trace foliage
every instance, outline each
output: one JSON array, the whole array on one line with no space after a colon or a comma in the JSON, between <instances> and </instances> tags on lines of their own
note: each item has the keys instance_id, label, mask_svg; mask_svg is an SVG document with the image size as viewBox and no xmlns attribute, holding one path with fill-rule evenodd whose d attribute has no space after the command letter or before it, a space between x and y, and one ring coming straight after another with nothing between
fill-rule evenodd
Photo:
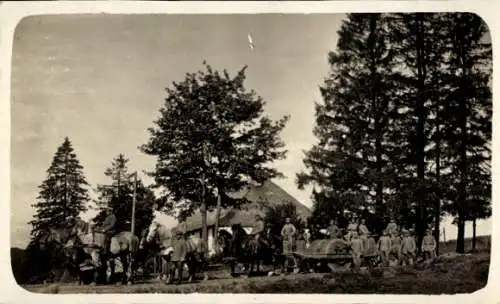
<instances>
[{"instance_id":1,"label":"foliage","mask_svg":"<svg viewBox=\"0 0 500 304\"><path fill-rule=\"evenodd\" d=\"M424 229L447 213L459 217L462 221L488 217L491 215L491 103L490 81L491 69L491 44L485 37L487 33L486 25L477 15L463 13L406 13L402 14L349 14L342 24L336 50L329 55L330 74L320 89L324 101L316 106L316 122L314 133L319 141L305 155L304 161L307 171L297 174L297 186L314 185L313 196L314 208L312 221L325 226L331 218L341 218L345 210L361 214L367 210L374 211L380 219L395 217L399 224L407 228L416 226L420 240Z\"/></svg>"},{"instance_id":2,"label":"foliage","mask_svg":"<svg viewBox=\"0 0 500 304\"><path fill-rule=\"evenodd\" d=\"M288 117L275 121L263 115L264 100L252 90L247 90L244 85L246 67L239 71L234 78L225 70L221 72L212 69L210 65L204 63L205 70L194 73L188 73L183 81L174 83L167 89L167 97L164 105L160 110L160 118L154 122L156 126L149 129L151 139L140 148L144 153L157 157L156 168L149 174L154 178L156 186L165 191L160 200L163 207L180 210L178 216L181 221L191 215L205 202L208 210L214 209L216 202L216 190L223 194L238 191L252 180L259 182L281 175L277 170L269 166L272 161L285 158L284 144L278 135L285 126ZM222 207L237 207L243 201L226 199L222 200Z\"/></svg>"},{"instance_id":3,"label":"foliage","mask_svg":"<svg viewBox=\"0 0 500 304\"><path fill-rule=\"evenodd\" d=\"M97 190L99 197L97 202L101 209L106 206L112 207L117 218L117 227L118 231L131 230L132 205L134 186L134 175L129 173L127 165L129 161L123 154L119 154L112 162L110 167L106 169L104 174L111 180L110 184L104 185L98 185ZM138 179L136 189L136 200L135 221L136 225L135 230L137 235L149 226L153 218L153 211L155 203L155 197L153 191L144 185L142 181ZM104 211L101 211L94 220L97 224L101 224L105 217Z\"/></svg>"},{"instance_id":4,"label":"foliage","mask_svg":"<svg viewBox=\"0 0 500 304\"><path fill-rule=\"evenodd\" d=\"M89 198L87 186L88 184L83 173L83 169L78 160L71 143L68 137L66 137L55 153L51 164L47 171L47 177L39 187L40 191L36 203L31 206L35 208L34 220L29 222L32 226L31 235L34 236L40 231L52 227L58 227L66 225L66 217L71 216L78 216L81 212L86 210L86 204Z\"/></svg>"}]
</instances>

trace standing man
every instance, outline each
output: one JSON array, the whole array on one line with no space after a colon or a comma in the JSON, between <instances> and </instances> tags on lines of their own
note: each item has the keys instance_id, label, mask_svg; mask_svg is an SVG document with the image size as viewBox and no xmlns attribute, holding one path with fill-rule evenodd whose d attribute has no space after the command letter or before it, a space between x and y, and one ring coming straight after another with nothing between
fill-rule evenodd
<instances>
[{"instance_id":1,"label":"standing man","mask_svg":"<svg viewBox=\"0 0 500 304\"><path fill-rule=\"evenodd\" d=\"M391 236L391 255L395 257L398 265L401 263L401 253L402 239L396 229Z\"/></svg>"},{"instance_id":2,"label":"standing man","mask_svg":"<svg viewBox=\"0 0 500 304\"><path fill-rule=\"evenodd\" d=\"M109 254L111 238L117 233L116 229L117 219L116 214L115 216L114 211L111 207L107 206L106 208L105 206L106 217L102 224L101 228L101 232L104 233L105 237L104 248L104 252L106 255Z\"/></svg>"},{"instance_id":3,"label":"standing man","mask_svg":"<svg viewBox=\"0 0 500 304\"><path fill-rule=\"evenodd\" d=\"M353 261L353 262L355 269L359 269L361 265L361 256L364 252L364 248L363 241L358 237L358 233L354 230L351 234L351 239L349 243L350 243L351 250Z\"/></svg>"},{"instance_id":4,"label":"standing man","mask_svg":"<svg viewBox=\"0 0 500 304\"><path fill-rule=\"evenodd\" d=\"M286 271L288 268L288 260L287 256L293 251L293 248L295 236L297 231L295 227L291 222L291 218L287 217L286 222L281 231L281 235L283 238L283 253L285 256L285 261L284 266Z\"/></svg>"},{"instance_id":5,"label":"standing man","mask_svg":"<svg viewBox=\"0 0 500 304\"><path fill-rule=\"evenodd\" d=\"M406 265L413 265L417 248L415 238L406 230L404 230L403 233L404 236L401 248L402 253L404 261Z\"/></svg>"},{"instance_id":6,"label":"standing man","mask_svg":"<svg viewBox=\"0 0 500 304\"><path fill-rule=\"evenodd\" d=\"M358 233L362 236L368 236L370 233L366 225L366 220L363 218L362 218L359 225L358 226Z\"/></svg>"},{"instance_id":7,"label":"standing man","mask_svg":"<svg viewBox=\"0 0 500 304\"><path fill-rule=\"evenodd\" d=\"M423 239L422 246L422 251L424 259L425 260L433 258L436 256L436 241L430 229L426 230L426 234Z\"/></svg>"},{"instance_id":8,"label":"standing man","mask_svg":"<svg viewBox=\"0 0 500 304\"><path fill-rule=\"evenodd\" d=\"M389 265L389 256L392 248L391 239L389 235L387 230L383 230L383 235L379 238L378 245L378 250L380 258L384 267Z\"/></svg>"},{"instance_id":9,"label":"standing man","mask_svg":"<svg viewBox=\"0 0 500 304\"><path fill-rule=\"evenodd\" d=\"M332 220L331 219L330 224L327 230L330 237L330 239L334 239L338 238L339 230L336 220Z\"/></svg>"},{"instance_id":10,"label":"standing man","mask_svg":"<svg viewBox=\"0 0 500 304\"><path fill-rule=\"evenodd\" d=\"M395 218L391 218L389 223L386 228L387 233L391 236L395 233L397 232L398 228L396 223L394 219Z\"/></svg>"},{"instance_id":11,"label":"standing man","mask_svg":"<svg viewBox=\"0 0 500 304\"><path fill-rule=\"evenodd\" d=\"M349 224L347 228L346 241L350 242L352 236L354 232L357 232L358 226L358 222L356 216L353 216L350 223Z\"/></svg>"},{"instance_id":12,"label":"standing man","mask_svg":"<svg viewBox=\"0 0 500 304\"><path fill-rule=\"evenodd\" d=\"M175 233L175 241L171 258L174 267L171 268L170 281L174 279L176 270L178 274L178 283L182 282L183 274L183 267L185 262L187 251L187 246L185 233L179 228Z\"/></svg>"}]
</instances>

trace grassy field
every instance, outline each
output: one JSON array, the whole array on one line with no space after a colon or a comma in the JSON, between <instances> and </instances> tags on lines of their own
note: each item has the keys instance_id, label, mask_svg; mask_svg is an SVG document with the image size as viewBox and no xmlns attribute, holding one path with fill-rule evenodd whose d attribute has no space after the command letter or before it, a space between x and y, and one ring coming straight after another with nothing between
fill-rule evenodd
<instances>
[{"instance_id":1,"label":"grassy field","mask_svg":"<svg viewBox=\"0 0 500 304\"><path fill-rule=\"evenodd\" d=\"M161 282L154 282L124 286L85 286L54 284L47 286L24 286L28 291L44 293L191 293L195 292L202 293L338 293L361 294L378 293L401 294L444 294L467 293L477 291L486 285L488 276L490 257L488 253L479 253L471 255L443 256L430 263L417 265L413 268L400 267L375 269L357 272L347 271L323 274L316 273L310 274L295 274L279 277L259 277L211 280L196 283L175 285L167 285Z\"/></svg>"},{"instance_id":2,"label":"grassy field","mask_svg":"<svg viewBox=\"0 0 500 304\"><path fill-rule=\"evenodd\" d=\"M331 293L364 294L378 293L395 294L445 294L468 293L477 291L487 284L490 260L489 248L491 243L489 237L479 237L477 244L477 252L473 254L458 255L453 253L455 244L455 240L441 245L441 250L444 254L434 260L419 264L413 267L403 267L381 268L356 272L347 270L324 274L317 273L305 274L292 274L285 276L238 278L226 278L222 276L216 279L187 284L173 285L167 285L162 282L148 282L140 283L129 286L80 286L73 284L33 285L23 286L28 291L40 293L195 293ZM470 242L466 241L466 248L470 248Z\"/></svg>"}]
</instances>

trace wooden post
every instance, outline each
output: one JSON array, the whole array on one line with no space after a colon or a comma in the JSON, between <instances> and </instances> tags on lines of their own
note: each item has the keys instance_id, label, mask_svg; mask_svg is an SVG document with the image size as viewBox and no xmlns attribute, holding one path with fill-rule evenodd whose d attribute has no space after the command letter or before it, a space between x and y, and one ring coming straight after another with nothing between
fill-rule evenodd
<instances>
[{"instance_id":1,"label":"wooden post","mask_svg":"<svg viewBox=\"0 0 500 304\"><path fill-rule=\"evenodd\" d=\"M134 182L133 193L132 208L131 227L131 232L134 236L135 232L135 214L136 204L137 186L137 172L135 172L134 175Z\"/></svg>"},{"instance_id":2,"label":"wooden post","mask_svg":"<svg viewBox=\"0 0 500 304\"><path fill-rule=\"evenodd\" d=\"M218 233L219 228L219 224L221 208L221 194L219 189L217 189L217 199L216 214L214 232L214 241L213 239L214 245L214 251L215 249L216 253L219 253L219 245L218 241L219 231Z\"/></svg>"}]
</instances>

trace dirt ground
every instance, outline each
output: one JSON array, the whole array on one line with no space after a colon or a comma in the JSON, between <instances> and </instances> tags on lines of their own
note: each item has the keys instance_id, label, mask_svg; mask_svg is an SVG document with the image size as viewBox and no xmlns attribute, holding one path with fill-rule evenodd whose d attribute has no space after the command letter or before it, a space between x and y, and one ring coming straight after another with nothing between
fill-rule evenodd
<instances>
[{"instance_id":1,"label":"dirt ground","mask_svg":"<svg viewBox=\"0 0 500 304\"><path fill-rule=\"evenodd\" d=\"M151 281L132 285L114 286L86 286L55 284L46 286L40 285L22 286L29 291L39 293L195 293L338 293L361 294L379 293L388 294L446 294L469 293L479 290L487 284L490 260L489 253L466 254L468 255L446 254L433 260L410 267L401 267L366 269L355 272L351 270L346 270L330 273L291 274L284 276L265 276L259 277L214 279L187 284L173 285L167 285L160 281Z\"/></svg>"}]
</instances>

